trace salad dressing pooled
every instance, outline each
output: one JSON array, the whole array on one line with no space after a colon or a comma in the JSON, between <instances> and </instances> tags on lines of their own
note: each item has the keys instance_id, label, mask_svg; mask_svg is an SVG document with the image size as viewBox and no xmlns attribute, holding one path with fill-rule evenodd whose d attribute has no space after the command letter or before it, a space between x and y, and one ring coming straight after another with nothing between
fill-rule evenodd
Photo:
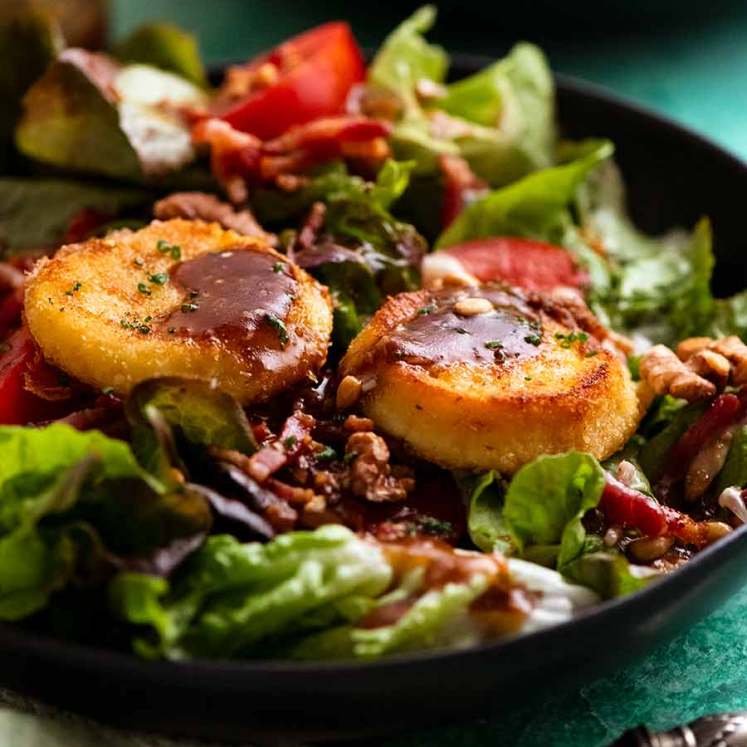
<instances>
[{"instance_id":1,"label":"salad dressing pooled","mask_svg":"<svg viewBox=\"0 0 747 747\"><path fill-rule=\"evenodd\" d=\"M287 262L279 261L276 256L266 252L242 249L230 250L204 254L180 263L171 272L172 281L184 289L185 295L183 304L167 317L162 326L179 334L190 337L216 337L225 341L246 339L248 334L253 334L260 325L268 325L276 329L281 347L288 343L281 331L288 316L298 285Z\"/></svg>"}]
</instances>

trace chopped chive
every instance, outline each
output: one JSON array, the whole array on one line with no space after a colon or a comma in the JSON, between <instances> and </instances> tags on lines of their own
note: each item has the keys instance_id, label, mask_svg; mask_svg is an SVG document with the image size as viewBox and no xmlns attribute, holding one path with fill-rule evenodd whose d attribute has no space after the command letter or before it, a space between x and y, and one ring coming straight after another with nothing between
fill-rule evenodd
<instances>
[{"instance_id":1,"label":"chopped chive","mask_svg":"<svg viewBox=\"0 0 747 747\"><path fill-rule=\"evenodd\" d=\"M436 310L435 304L431 304L426 306L422 307L418 310L417 314L421 316L430 314Z\"/></svg>"},{"instance_id":2,"label":"chopped chive","mask_svg":"<svg viewBox=\"0 0 747 747\"><path fill-rule=\"evenodd\" d=\"M264 318L267 322L276 332L282 348L285 348L289 341L287 329L283 321L271 314L267 313Z\"/></svg>"},{"instance_id":3,"label":"chopped chive","mask_svg":"<svg viewBox=\"0 0 747 747\"><path fill-rule=\"evenodd\" d=\"M110 395L114 393L114 388L110 386L109 386L102 388L101 392L105 395Z\"/></svg>"},{"instance_id":4,"label":"chopped chive","mask_svg":"<svg viewBox=\"0 0 747 747\"><path fill-rule=\"evenodd\" d=\"M284 267L284 263L280 261L278 261L274 263L273 268L272 268L274 273L278 273L282 272Z\"/></svg>"},{"instance_id":5,"label":"chopped chive","mask_svg":"<svg viewBox=\"0 0 747 747\"><path fill-rule=\"evenodd\" d=\"M326 461L333 460L337 458L337 452L331 446L326 446L314 455L317 461Z\"/></svg>"},{"instance_id":6,"label":"chopped chive","mask_svg":"<svg viewBox=\"0 0 747 747\"><path fill-rule=\"evenodd\" d=\"M137 284L137 289L141 294L146 295L151 295L151 291L150 290L146 285L145 283L141 282Z\"/></svg>"},{"instance_id":7,"label":"chopped chive","mask_svg":"<svg viewBox=\"0 0 747 747\"><path fill-rule=\"evenodd\" d=\"M155 273L148 276L149 281L154 284L159 285L165 285L168 281L168 275L165 273Z\"/></svg>"},{"instance_id":8,"label":"chopped chive","mask_svg":"<svg viewBox=\"0 0 747 747\"><path fill-rule=\"evenodd\" d=\"M140 333L143 334L148 334L151 332L151 328L147 325L143 324L137 328Z\"/></svg>"},{"instance_id":9,"label":"chopped chive","mask_svg":"<svg viewBox=\"0 0 747 747\"><path fill-rule=\"evenodd\" d=\"M198 310L199 306L194 303L183 303L181 306L181 311L184 313L192 313Z\"/></svg>"},{"instance_id":10,"label":"chopped chive","mask_svg":"<svg viewBox=\"0 0 747 747\"><path fill-rule=\"evenodd\" d=\"M486 342L485 342L484 346L490 350L496 350L500 349L504 346L500 341L496 340L491 340Z\"/></svg>"},{"instance_id":11,"label":"chopped chive","mask_svg":"<svg viewBox=\"0 0 747 747\"><path fill-rule=\"evenodd\" d=\"M82 287L82 283L76 280L69 290L65 291L65 295L69 296L73 296L74 293L78 291Z\"/></svg>"},{"instance_id":12,"label":"chopped chive","mask_svg":"<svg viewBox=\"0 0 747 747\"><path fill-rule=\"evenodd\" d=\"M524 337L524 341L530 344L535 346L539 346L542 340L541 335L537 334L532 334Z\"/></svg>"},{"instance_id":13,"label":"chopped chive","mask_svg":"<svg viewBox=\"0 0 747 747\"><path fill-rule=\"evenodd\" d=\"M284 447L287 449L291 449L296 445L297 441L297 437L293 435L289 435L283 442Z\"/></svg>"},{"instance_id":14,"label":"chopped chive","mask_svg":"<svg viewBox=\"0 0 747 747\"><path fill-rule=\"evenodd\" d=\"M181 247L177 245L175 245L171 247L171 255L172 259L177 260L181 259Z\"/></svg>"}]
</instances>

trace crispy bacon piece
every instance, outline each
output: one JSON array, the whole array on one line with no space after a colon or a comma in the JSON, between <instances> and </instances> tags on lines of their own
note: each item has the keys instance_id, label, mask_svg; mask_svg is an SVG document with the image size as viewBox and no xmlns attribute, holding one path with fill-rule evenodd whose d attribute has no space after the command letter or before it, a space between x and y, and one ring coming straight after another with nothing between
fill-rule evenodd
<instances>
[{"instance_id":1,"label":"crispy bacon piece","mask_svg":"<svg viewBox=\"0 0 747 747\"><path fill-rule=\"evenodd\" d=\"M389 124L361 116L340 116L317 119L307 124L294 127L279 137L266 141L233 129L227 122L213 118L201 120L193 127L192 136L195 145L210 145L212 170L217 179L222 182L232 202L243 202L248 195L246 184L274 182L290 175L297 175L320 163L346 157L370 159L379 163L390 154L386 139L392 130Z\"/></svg>"}]
</instances>

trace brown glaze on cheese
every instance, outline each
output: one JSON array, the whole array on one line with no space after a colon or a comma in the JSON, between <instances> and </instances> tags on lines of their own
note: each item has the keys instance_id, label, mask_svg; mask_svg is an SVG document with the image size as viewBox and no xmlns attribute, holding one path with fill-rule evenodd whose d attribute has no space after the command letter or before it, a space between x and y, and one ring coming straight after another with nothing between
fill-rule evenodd
<instances>
[{"instance_id":1,"label":"brown glaze on cheese","mask_svg":"<svg viewBox=\"0 0 747 747\"><path fill-rule=\"evenodd\" d=\"M184 291L184 303L172 312L160 326L174 329L177 334L196 338L215 337L224 341L245 340L257 330L258 326L268 324L268 316L285 323L298 288L298 284L287 262L278 260L276 255L261 251L240 249L205 254L180 263L173 268L171 274L172 281Z\"/></svg>"},{"instance_id":2,"label":"brown glaze on cheese","mask_svg":"<svg viewBox=\"0 0 747 747\"><path fill-rule=\"evenodd\" d=\"M413 318L399 325L389 336L387 350L392 360L401 360L414 365L438 367L456 363L492 363L522 356L529 357L536 355L542 327L538 314L519 297L499 288L488 287L463 292L445 291L432 292ZM458 313L455 308L460 301L473 298L487 299L494 307L493 311L466 316Z\"/></svg>"}]
</instances>

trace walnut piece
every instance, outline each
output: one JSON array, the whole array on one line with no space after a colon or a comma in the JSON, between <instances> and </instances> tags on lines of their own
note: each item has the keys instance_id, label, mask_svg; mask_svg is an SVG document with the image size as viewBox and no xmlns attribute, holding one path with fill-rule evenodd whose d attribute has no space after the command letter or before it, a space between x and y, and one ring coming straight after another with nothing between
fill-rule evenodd
<instances>
[{"instance_id":1,"label":"walnut piece","mask_svg":"<svg viewBox=\"0 0 747 747\"><path fill-rule=\"evenodd\" d=\"M389 449L382 437L370 432L355 432L349 437L346 446L346 456L352 456L350 468L350 489L356 495L373 502L392 502L404 500L414 486L414 479L407 477L398 477L393 474L389 463L390 455Z\"/></svg>"},{"instance_id":2,"label":"walnut piece","mask_svg":"<svg viewBox=\"0 0 747 747\"><path fill-rule=\"evenodd\" d=\"M667 394L692 402L713 396L716 392L716 385L701 376L680 359L670 349L663 345L655 345L643 357L640 364L640 371L641 379L647 383L657 395Z\"/></svg>"}]
</instances>

